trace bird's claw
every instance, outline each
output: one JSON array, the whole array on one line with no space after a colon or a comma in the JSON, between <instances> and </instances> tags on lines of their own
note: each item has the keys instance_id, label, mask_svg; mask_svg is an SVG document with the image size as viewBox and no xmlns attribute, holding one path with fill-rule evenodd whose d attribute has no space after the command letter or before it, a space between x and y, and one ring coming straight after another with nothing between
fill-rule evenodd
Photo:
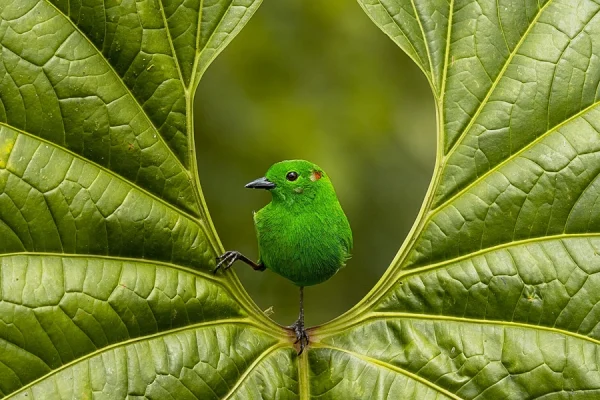
<instances>
[{"instance_id":1,"label":"bird's claw","mask_svg":"<svg viewBox=\"0 0 600 400\"><path fill-rule=\"evenodd\" d=\"M216 267L213 271L215 274L221 267L224 271L230 268L238 259L241 255L241 253L234 251L228 251L220 256L216 257L216 261L218 261Z\"/></svg>"},{"instance_id":2,"label":"bird's claw","mask_svg":"<svg viewBox=\"0 0 600 400\"><path fill-rule=\"evenodd\" d=\"M297 355L301 355L306 347L308 346L309 342L309 336L304 326L304 320L299 319L292 325L288 327L293 330L296 336L296 340L293 344L300 344L300 349Z\"/></svg>"}]
</instances>

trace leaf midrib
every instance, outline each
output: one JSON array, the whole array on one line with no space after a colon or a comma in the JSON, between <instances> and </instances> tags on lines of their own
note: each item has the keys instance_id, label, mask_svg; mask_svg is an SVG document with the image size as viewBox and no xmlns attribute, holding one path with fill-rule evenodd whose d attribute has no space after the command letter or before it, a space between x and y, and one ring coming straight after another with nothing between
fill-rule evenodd
<instances>
[{"instance_id":1,"label":"leaf midrib","mask_svg":"<svg viewBox=\"0 0 600 400\"><path fill-rule=\"evenodd\" d=\"M76 24L72 21L70 17L65 14L49 0L44 0L46 4L47 4L51 7L68 22L75 31L81 35L96 52L113 75L118 78L117 80L122 87L133 100L137 106L144 119L154 131L175 161L182 171L186 173L188 177L188 181L191 181L190 171L184 166L182 162L169 145L166 140L150 118L137 98L125 83L122 78L108 61L105 57L103 53ZM184 84L180 80L180 83L185 90ZM176 54L171 57L176 57Z\"/></svg>"},{"instance_id":2,"label":"leaf midrib","mask_svg":"<svg viewBox=\"0 0 600 400\"><path fill-rule=\"evenodd\" d=\"M429 67L429 71L430 71L434 94L437 93L437 86L436 84L437 80L433 70L434 68L427 38L421 21L420 16L415 4L415 0L410 0L413 10L415 14L415 19L416 19L420 29L428 60Z\"/></svg>"},{"instance_id":3,"label":"leaf midrib","mask_svg":"<svg viewBox=\"0 0 600 400\"><path fill-rule=\"evenodd\" d=\"M180 66L178 57L174 47L168 22L164 8L163 0L158 0L158 7L160 11L168 41L169 45L178 75L185 94L186 99L189 96L188 89L185 84L185 81Z\"/></svg>"},{"instance_id":4,"label":"leaf midrib","mask_svg":"<svg viewBox=\"0 0 600 400\"><path fill-rule=\"evenodd\" d=\"M383 8L391 20L393 24L397 27L399 31L406 41L412 50L414 57L410 52L404 51L407 56L411 59L424 74L431 88L433 93L436 93L434 84L433 79L426 70L419 54L416 50L412 42L408 38L404 32L401 28L396 22L387 8L382 4L381 0L376 0L379 5ZM375 20L371 14L366 7L364 0L357 0L360 6L368 17L375 25L379 27L379 24ZM382 32L390 38L393 42L397 44L392 35L382 28Z\"/></svg>"},{"instance_id":5,"label":"leaf midrib","mask_svg":"<svg viewBox=\"0 0 600 400\"><path fill-rule=\"evenodd\" d=\"M450 0L448 15L448 26L446 34L445 49L443 72L439 101L437 104L438 109L443 113L438 125L438 133L443 133L444 116L444 108L443 106L446 93L447 76L449 67L449 58L454 10L454 0ZM441 160L443 153L445 139L442 135L438 135L438 141L437 145L438 149L436 156L437 160Z\"/></svg>"},{"instance_id":6,"label":"leaf midrib","mask_svg":"<svg viewBox=\"0 0 600 400\"><path fill-rule=\"evenodd\" d=\"M61 253L28 251L20 252L0 253L0 258L6 257L31 256L42 256L62 258L76 258L97 259L127 263L144 264L153 264L162 267L179 270L213 282L217 283L226 288L226 281L215 274L213 274L181 265L159 260L138 258L132 258L121 256L94 254Z\"/></svg>"},{"instance_id":7,"label":"leaf midrib","mask_svg":"<svg viewBox=\"0 0 600 400\"><path fill-rule=\"evenodd\" d=\"M69 368L74 365L94 357L105 352L110 351L123 346L127 346L139 342L154 339L185 331L205 328L223 325L234 325L238 324L249 325L272 337L280 341L275 346L283 347L288 344L277 337L261 329L260 325L248 318L232 318L221 320L209 321L188 325L184 327L175 328L159 332L151 335L147 335L112 344L101 348L82 357L73 360L57 368L20 388L16 391L10 393L5 399L9 399L25 391L39 383L60 372ZM267 350L271 350L274 346L270 346Z\"/></svg>"},{"instance_id":8,"label":"leaf midrib","mask_svg":"<svg viewBox=\"0 0 600 400\"><path fill-rule=\"evenodd\" d=\"M196 91L201 78L206 69L223 49L228 44L228 40L225 38L225 45L219 48L215 48L215 52L206 64L205 69L198 70L201 55L204 51L206 47L211 41L221 26L221 25L226 18L225 17L230 11L234 4L235 0L230 0L230 2L223 14L223 16L216 26L211 34L208 38L204 47L200 48L202 21L203 4L204 0L200 0L200 11L198 19L196 43L196 54L191 74L190 83L191 87L193 87L192 91ZM246 7L244 13L244 14L236 24L237 26L250 7ZM256 0L260 3L263 0Z\"/></svg>"},{"instance_id":9,"label":"leaf midrib","mask_svg":"<svg viewBox=\"0 0 600 400\"><path fill-rule=\"evenodd\" d=\"M229 391L221 400L226 400L235 394L239 388L250 374L253 371L263 362L274 354L278 350L288 346L288 343L278 343L264 350L244 372L239 378Z\"/></svg>"},{"instance_id":10,"label":"leaf midrib","mask_svg":"<svg viewBox=\"0 0 600 400\"><path fill-rule=\"evenodd\" d=\"M512 61L533 28L545 10L554 0L548 0L538 11L536 15L527 28L512 51L506 59L500 71L473 115L465 128L458 135L444 157L446 159L450 158L462 142L484 108L487 104L489 99L496 88L500 80L501 80Z\"/></svg>"},{"instance_id":11,"label":"leaf midrib","mask_svg":"<svg viewBox=\"0 0 600 400\"><path fill-rule=\"evenodd\" d=\"M410 269L400 270L394 281L416 275L425 272L429 272L476 257L489 253L497 251L525 245L533 243L581 238L600 238L600 232L590 232L586 233L564 233L555 235L535 237L503 243L466 254L465 255L425 266Z\"/></svg>"},{"instance_id":12,"label":"leaf midrib","mask_svg":"<svg viewBox=\"0 0 600 400\"><path fill-rule=\"evenodd\" d=\"M351 356L359 359L367 363L376 365L405 376L410 379L414 380L454 400L463 400L454 394L430 381L416 374L410 372L404 369L375 358L346 349L327 344L312 346L315 348L322 349L331 349L331 350L347 354Z\"/></svg>"},{"instance_id":13,"label":"leaf midrib","mask_svg":"<svg viewBox=\"0 0 600 400\"><path fill-rule=\"evenodd\" d=\"M239 306L252 317L263 321L263 324L258 328L262 331L267 332L272 336L276 336L287 340L288 336L284 328L278 325L264 315L260 309L253 303L249 304L240 297L239 289L237 285L229 286L235 283L221 275L213 274L188 267L163 261L148 259L131 258L120 256L63 253L41 252L25 252L0 253L0 259L7 257L30 256L65 258L95 259L137 264L144 264L178 270L192 275L201 279L210 281L217 285L228 293L232 299L236 300Z\"/></svg>"},{"instance_id":14,"label":"leaf midrib","mask_svg":"<svg viewBox=\"0 0 600 400\"><path fill-rule=\"evenodd\" d=\"M430 220L432 216L438 213L443 208L467 192L493 173L498 172L502 167L539 143L549 135L558 131L558 130L591 111L600 104L600 99L557 124L538 136L532 141L497 164L495 166L476 178L462 189L439 205L432 209L427 219Z\"/></svg>"},{"instance_id":15,"label":"leaf midrib","mask_svg":"<svg viewBox=\"0 0 600 400\"><path fill-rule=\"evenodd\" d=\"M479 325L483 324L487 325L502 326L531 330L541 331L545 331L553 334L570 336L580 340L586 341L598 346L600 346L600 340L578 333L554 327L542 325L534 325L522 322L507 321L488 319L484 319L442 315L427 314L404 312L390 312L376 311L362 317L354 319L353 323L347 324L343 327L329 330L324 329L319 332L319 341L329 337L337 335L349 329L371 321L397 319L414 320L444 321L468 324ZM329 346L326 342L321 346Z\"/></svg>"},{"instance_id":16,"label":"leaf midrib","mask_svg":"<svg viewBox=\"0 0 600 400\"><path fill-rule=\"evenodd\" d=\"M308 354L310 350L309 348L307 352L306 350L304 353L297 357L298 362L297 366L298 370L298 376L299 396L300 400L309 400L311 396L310 393L310 384L309 367ZM311 344L313 347L317 344Z\"/></svg>"},{"instance_id":17,"label":"leaf midrib","mask_svg":"<svg viewBox=\"0 0 600 400\"><path fill-rule=\"evenodd\" d=\"M313 328L320 337L323 332L327 332L335 330L339 332L345 327L357 318L368 316L369 312L368 309L378 303L397 284L399 280L424 273L430 272L441 268L492 252L533 243L560 240L567 240L581 238L600 238L600 232L598 233L565 233L549 236L543 236L514 241L503 243L440 262L411 269L396 269L388 274L377 286L373 288L373 292L366 296L353 308L344 314L326 324ZM393 266L398 264L392 263ZM326 334L329 336L333 334Z\"/></svg>"},{"instance_id":18,"label":"leaf midrib","mask_svg":"<svg viewBox=\"0 0 600 400\"><path fill-rule=\"evenodd\" d=\"M137 183L130 180L118 174L114 171L83 156L65 147L41 137L8 124L0 121L0 126L3 126L20 134L24 135L68 154L73 157L102 171L110 175L135 190L137 190L154 200L171 209L178 214L192 221L202 229L201 224L202 220L151 192Z\"/></svg>"}]
</instances>

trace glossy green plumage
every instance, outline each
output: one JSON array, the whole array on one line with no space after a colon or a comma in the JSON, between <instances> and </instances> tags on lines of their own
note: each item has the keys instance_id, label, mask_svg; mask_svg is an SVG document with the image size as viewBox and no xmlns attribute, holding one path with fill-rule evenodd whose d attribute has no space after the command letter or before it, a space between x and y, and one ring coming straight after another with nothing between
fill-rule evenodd
<instances>
[{"instance_id":1,"label":"glossy green plumage","mask_svg":"<svg viewBox=\"0 0 600 400\"><path fill-rule=\"evenodd\" d=\"M347 219L340 205L329 177L317 165L301 160L291 160L275 164L267 171L266 178L277 186L269 191L272 193L272 201L254 215L259 245L260 259L264 266L288 279L299 286L308 286L320 283L330 278L342 267L350 256L352 245L352 232ZM295 181L286 180L287 174L293 171L299 175Z\"/></svg>"}]
</instances>

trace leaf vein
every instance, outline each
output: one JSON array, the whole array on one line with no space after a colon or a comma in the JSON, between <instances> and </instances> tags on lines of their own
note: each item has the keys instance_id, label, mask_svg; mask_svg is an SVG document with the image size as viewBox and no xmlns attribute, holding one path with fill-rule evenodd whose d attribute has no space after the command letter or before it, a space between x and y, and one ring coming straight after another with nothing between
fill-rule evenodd
<instances>
[{"instance_id":1,"label":"leaf vein","mask_svg":"<svg viewBox=\"0 0 600 400\"><path fill-rule=\"evenodd\" d=\"M345 353L368 364L373 364L399 374L403 375L408 378L417 381L422 384L431 388L443 395L455 400L462 400L461 398L447 390L422 377L406 370L378 359L373 358L363 354L357 353L353 351L337 347L327 344L323 344L318 346L321 348L328 348L334 351Z\"/></svg>"},{"instance_id":2,"label":"leaf vein","mask_svg":"<svg viewBox=\"0 0 600 400\"><path fill-rule=\"evenodd\" d=\"M81 362L88 361L95 356L115 349L123 346L127 346L141 341L150 340L185 331L230 324L239 324L254 325L250 320L244 319L237 319L233 318L229 319L212 321L193 324L183 327L171 329L150 335L141 336L136 338L113 344L107 346L85 355L70 362L65 364L60 367L20 388L16 391L11 393L7 399L25 391L51 376L55 375L64 370L72 366Z\"/></svg>"},{"instance_id":3,"label":"leaf vein","mask_svg":"<svg viewBox=\"0 0 600 400\"><path fill-rule=\"evenodd\" d=\"M557 131L564 126L580 117L582 117L597 106L600 105L600 100L598 100L577 113L571 116L540 135L538 137L516 152L512 154L504 160L478 177L454 195L439 205L431 211L427 218L429 219L447 205L465 193L493 173L498 171L502 167L539 143L547 136Z\"/></svg>"},{"instance_id":4,"label":"leaf vein","mask_svg":"<svg viewBox=\"0 0 600 400\"><path fill-rule=\"evenodd\" d=\"M457 149L467 133L472 127L494 91L499 82L504 75L510 64L527 37L545 10L552 2L552 0L548 0L548 2L541 7L513 50L506 59L500 71L490 87L469 123L457 137L451 147L446 153L446 158L450 157L453 152Z\"/></svg>"},{"instance_id":5,"label":"leaf vein","mask_svg":"<svg viewBox=\"0 0 600 400\"><path fill-rule=\"evenodd\" d=\"M277 343L267 349L255 359L249 367L241 374L239 378L231 388L229 392L221 400L226 400L233 396L237 390L241 387L242 384L247 378L258 366L262 362L269 357L272 356L275 351L284 347L287 346L287 343Z\"/></svg>"},{"instance_id":6,"label":"leaf vein","mask_svg":"<svg viewBox=\"0 0 600 400\"><path fill-rule=\"evenodd\" d=\"M133 100L139 108L140 112L143 116L143 118L156 132L161 141L165 146L167 150L173 157L178 166L189 176L189 172L177 155L169 145L166 140L162 135L157 127L144 110L143 106L131 90L125 83L122 78L104 56L102 52L79 27L77 24L66 15L55 5L49 0L43 0L49 5L60 15L69 22L69 24L73 27L74 31L79 33L88 43L99 54L100 58L105 64L111 73L119 79L116 79L125 91ZM136 13L138 17L140 16Z\"/></svg>"},{"instance_id":7,"label":"leaf vein","mask_svg":"<svg viewBox=\"0 0 600 400\"><path fill-rule=\"evenodd\" d=\"M43 138L0 121L0 126L4 126L21 134L30 137L35 140L67 153L71 156L91 165L108 174L131 187L133 189L138 190L152 199L173 210L182 216L193 221L198 225L201 225L201 220L161 198L134 182L118 174L110 169L84 157L81 155L72 151L68 148L62 147L55 143L47 140Z\"/></svg>"}]
</instances>

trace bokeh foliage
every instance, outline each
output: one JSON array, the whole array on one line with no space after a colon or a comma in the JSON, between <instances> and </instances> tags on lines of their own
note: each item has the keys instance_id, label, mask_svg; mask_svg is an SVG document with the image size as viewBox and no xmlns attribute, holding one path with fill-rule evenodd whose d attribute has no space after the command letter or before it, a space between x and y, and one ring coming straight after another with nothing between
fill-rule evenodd
<instances>
[{"instance_id":1,"label":"bokeh foliage","mask_svg":"<svg viewBox=\"0 0 600 400\"><path fill-rule=\"evenodd\" d=\"M321 324L343 313L355 304L372 288L390 263L416 218L432 174L435 155L435 109L426 79L417 66L374 25L355 2L344 0L328 0L326 7L321 0L265 1L243 31L213 63L200 83L196 99L196 135L200 177L208 206L224 246L256 258L257 246L251 212L264 206L270 199L269 194L245 189L244 184L264 174L272 163L285 159L308 159L323 167L331 176L354 231L355 247L347 267L326 283L305 289L308 325ZM235 271L253 298L262 309L273 308L272 319L289 326L298 314L297 290L292 284L268 271L260 275L240 264Z\"/></svg>"}]
</instances>

